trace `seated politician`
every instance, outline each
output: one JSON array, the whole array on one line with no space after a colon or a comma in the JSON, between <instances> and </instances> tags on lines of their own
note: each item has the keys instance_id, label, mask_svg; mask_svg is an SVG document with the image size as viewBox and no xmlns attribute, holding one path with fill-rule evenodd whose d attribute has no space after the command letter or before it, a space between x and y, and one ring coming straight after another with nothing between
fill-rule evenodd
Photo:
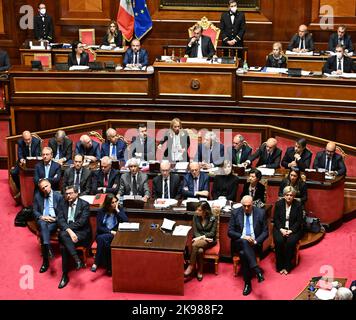
<instances>
[{"instance_id":1,"label":"seated politician","mask_svg":"<svg viewBox=\"0 0 356 320\"><path fill-rule=\"evenodd\" d=\"M153 178L153 198L155 199L159 198L170 199L180 199L182 195L181 184L180 176L176 174L171 174L171 163L167 160L163 160L160 164L160 172L161 174Z\"/></svg>"},{"instance_id":2,"label":"seated politician","mask_svg":"<svg viewBox=\"0 0 356 320\"><path fill-rule=\"evenodd\" d=\"M252 278L252 270L256 275L259 283L265 280L262 271L257 263L256 255L261 255L263 242L268 236L268 228L264 209L258 208L253 206L253 200L251 196L244 196L241 201L242 206L232 211L228 229L228 235L231 240L231 251L233 255L238 255L240 259L244 282L243 296L249 295L252 290L251 280Z\"/></svg>"},{"instance_id":3,"label":"seated politician","mask_svg":"<svg viewBox=\"0 0 356 320\"><path fill-rule=\"evenodd\" d=\"M102 45L109 46L111 46L113 48L118 47L122 47L123 45L123 40L121 31L119 29L117 22L113 20L114 21L111 21L107 29L107 31L103 38L102 43Z\"/></svg>"},{"instance_id":4,"label":"seated politician","mask_svg":"<svg viewBox=\"0 0 356 320\"><path fill-rule=\"evenodd\" d=\"M252 151L250 147L246 145L245 140L245 139L242 135L238 134L233 137L232 147L228 148L227 152L228 156L228 159L231 160L232 164L234 165L238 165L244 163L249 157Z\"/></svg>"},{"instance_id":5,"label":"seated politician","mask_svg":"<svg viewBox=\"0 0 356 320\"><path fill-rule=\"evenodd\" d=\"M209 195L209 176L204 172L200 172L200 166L198 162L191 162L189 165L189 172L184 177L183 181L182 192L184 199L188 198L198 197L196 198L202 197L207 198Z\"/></svg>"},{"instance_id":6,"label":"seated politician","mask_svg":"<svg viewBox=\"0 0 356 320\"><path fill-rule=\"evenodd\" d=\"M265 191L265 187L260 181L262 177L262 174L260 170L256 169L251 169L250 173L249 171L249 176L244 185L243 190L240 196L241 200L244 196L248 195L252 197L254 202L260 202L265 203L266 198Z\"/></svg>"},{"instance_id":7,"label":"seated politician","mask_svg":"<svg viewBox=\"0 0 356 320\"><path fill-rule=\"evenodd\" d=\"M341 176L346 175L346 167L342 156L336 153L336 146L335 142L328 142L324 151L318 152L314 160L313 168L319 171L325 171L333 175L337 176Z\"/></svg>"},{"instance_id":8,"label":"seated politician","mask_svg":"<svg viewBox=\"0 0 356 320\"><path fill-rule=\"evenodd\" d=\"M68 54L68 63L69 67L74 66L88 66L89 64L89 56L84 50L84 45L79 41L74 41L72 44L72 52Z\"/></svg>"},{"instance_id":9,"label":"seated politician","mask_svg":"<svg viewBox=\"0 0 356 320\"><path fill-rule=\"evenodd\" d=\"M94 162L100 160L100 145L98 142L94 141L87 135L83 135L80 137L80 141L76 142L75 154L81 154L85 157L85 161L90 161Z\"/></svg>"},{"instance_id":10,"label":"seated politician","mask_svg":"<svg viewBox=\"0 0 356 320\"><path fill-rule=\"evenodd\" d=\"M3 50L0 50L0 72L3 72L9 70L11 66L10 60L7 52Z\"/></svg>"},{"instance_id":11,"label":"seated politician","mask_svg":"<svg viewBox=\"0 0 356 320\"><path fill-rule=\"evenodd\" d=\"M141 48L141 44L139 39L133 39L131 43L131 48L128 49L125 54L123 62L123 67L126 68L126 67L131 68L138 68L147 67L149 64L148 56L148 52L145 49Z\"/></svg>"},{"instance_id":12,"label":"seated politician","mask_svg":"<svg viewBox=\"0 0 356 320\"><path fill-rule=\"evenodd\" d=\"M356 65L353 60L353 59L345 55L345 50L343 46L339 45L337 45L335 50L336 54L328 58L323 67L323 73L338 75L340 75L344 73L349 73L356 72Z\"/></svg>"},{"instance_id":13,"label":"seated politician","mask_svg":"<svg viewBox=\"0 0 356 320\"><path fill-rule=\"evenodd\" d=\"M345 25L342 25L338 26L337 32L332 33L330 36L328 44L328 50L333 52L337 51L336 50L337 45L342 45L345 49L345 53L349 53L354 51L351 35L347 33L346 27Z\"/></svg>"},{"instance_id":14,"label":"seated politician","mask_svg":"<svg viewBox=\"0 0 356 320\"><path fill-rule=\"evenodd\" d=\"M303 210L308 197L307 190L307 185L303 180L301 177L301 173L300 171L295 169L291 169L286 178L281 181L278 197L283 197L283 192L284 188L288 186L292 186L296 192L295 197L296 201L297 200L301 202Z\"/></svg>"},{"instance_id":15,"label":"seated politician","mask_svg":"<svg viewBox=\"0 0 356 320\"><path fill-rule=\"evenodd\" d=\"M119 187L119 178L120 178L118 170L112 168L112 159L105 155L101 160L101 168L92 175L92 194L106 193L110 193L117 194Z\"/></svg>"},{"instance_id":16,"label":"seated politician","mask_svg":"<svg viewBox=\"0 0 356 320\"><path fill-rule=\"evenodd\" d=\"M312 156L312 152L311 152L306 148L307 144L307 143L306 139L302 138L300 138L296 140L295 145L294 147L288 147L284 156L281 163L282 167L286 168L287 169L297 169L301 171L305 171L305 169L309 169L310 167Z\"/></svg>"},{"instance_id":17,"label":"seated politician","mask_svg":"<svg viewBox=\"0 0 356 320\"><path fill-rule=\"evenodd\" d=\"M222 166L224 159L224 145L220 143L218 137L214 131L209 131L204 134L203 142L198 145L198 153L196 158L195 156L195 160L199 162L203 169L208 169L215 166Z\"/></svg>"},{"instance_id":18,"label":"seated politician","mask_svg":"<svg viewBox=\"0 0 356 320\"><path fill-rule=\"evenodd\" d=\"M213 57L215 53L215 49L210 37L202 35L202 31L203 31L202 27L199 25L195 25L193 29L193 36L189 41L189 42L186 48L186 55L187 55L192 58L205 58L205 57L209 58L209 59Z\"/></svg>"},{"instance_id":19,"label":"seated politician","mask_svg":"<svg viewBox=\"0 0 356 320\"><path fill-rule=\"evenodd\" d=\"M121 138L120 140L119 136L114 128L111 128L107 129L106 134L107 141L101 145L101 159L105 156L109 156L110 158L114 160L125 161L125 156L126 144Z\"/></svg>"},{"instance_id":20,"label":"seated politician","mask_svg":"<svg viewBox=\"0 0 356 320\"><path fill-rule=\"evenodd\" d=\"M190 257L190 262L188 267L184 272L184 276L187 277L191 276L196 269L197 271L196 276L198 281L202 281L203 277L203 263L204 251L209 248L213 247L216 243L217 223L217 218L213 214L210 206L207 201L201 201L196 208L192 223L193 229L192 249Z\"/></svg>"},{"instance_id":21,"label":"seated politician","mask_svg":"<svg viewBox=\"0 0 356 320\"><path fill-rule=\"evenodd\" d=\"M138 135L132 138L132 142L127 149L127 154L124 156L128 159L135 158L146 161L153 160L155 159L155 143L154 139L148 136L147 131L147 125L144 123L140 123L137 128Z\"/></svg>"},{"instance_id":22,"label":"seated politician","mask_svg":"<svg viewBox=\"0 0 356 320\"><path fill-rule=\"evenodd\" d=\"M126 222L129 220L123 208L119 207L119 201L117 197L112 193L108 193L106 197L102 208L97 211L96 218L96 234L97 250L95 256L94 263L91 268L91 272L95 272L100 265L106 268L106 273L110 276L112 272L111 263L111 250L110 246L113 239L118 229L119 223Z\"/></svg>"},{"instance_id":23,"label":"seated politician","mask_svg":"<svg viewBox=\"0 0 356 320\"><path fill-rule=\"evenodd\" d=\"M274 222L273 233L273 237L275 246L276 260L276 268L278 273L287 275L293 269L293 259L295 255L296 246L298 242L302 237L303 233L303 217L302 204L295 199L296 193L295 188L288 186L283 189L283 199L276 201L273 222Z\"/></svg>"},{"instance_id":24,"label":"seated politician","mask_svg":"<svg viewBox=\"0 0 356 320\"><path fill-rule=\"evenodd\" d=\"M314 42L311 34L308 33L308 31L307 26L303 24L299 26L298 33L293 36L288 46L288 50L291 51L298 53L303 53L311 51L314 51Z\"/></svg>"},{"instance_id":25,"label":"seated politician","mask_svg":"<svg viewBox=\"0 0 356 320\"><path fill-rule=\"evenodd\" d=\"M273 50L268 56L266 62L266 67L279 68L287 68L287 59L285 55L283 53L282 44L279 42L275 42L273 45Z\"/></svg>"},{"instance_id":26,"label":"seated politician","mask_svg":"<svg viewBox=\"0 0 356 320\"><path fill-rule=\"evenodd\" d=\"M276 169L280 167L281 155L282 151L277 147L277 140L274 138L270 138L266 141L267 142L262 144L256 152L252 155L249 158L244 164L246 166L250 166L253 161L258 158L257 167L266 168L271 168Z\"/></svg>"},{"instance_id":27,"label":"seated politician","mask_svg":"<svg viewBox=\"0 0 356 320\"><path fill-rule=\"evenodd\" d=\"M71 164L72 162L72 154L73 144L71 140L67 137L65 131L61 130L58 130L55 135L55 137L51 138L48 143L48 146L52 149L54 157L53 161L55 161L61 165L66 164L64 163Z\"/></svg>"},{"instance_id":28,"label":"seated politician","mask_svg":"<svg viewBox=\"0 0 356 320\"><path fill-rule=\"evenodd\" d=\"M236 200L238 185L238 177L232 173L232 163L228 160L224 160L223 167L224 175L215 175L214 179L212 191L212 195L213 199L217 199L220 197L224 197L228 200L236 202Z\"/></svg>"},{"instance_id":29,"label":"seated politician","mask_svg":"<svg viewBox=\"0 0 356 320\"><path fill-rule=\"evenodd\" d=\"M147 202L151 195L150 190L148 186L148 176L140 171L139 164L139 159L132 158L127 161L126 165L130 171L121 175L120 182L119 191L118 196L122 197L126 195L141 196L143 201Z\"/></svg>"}]
</instances>

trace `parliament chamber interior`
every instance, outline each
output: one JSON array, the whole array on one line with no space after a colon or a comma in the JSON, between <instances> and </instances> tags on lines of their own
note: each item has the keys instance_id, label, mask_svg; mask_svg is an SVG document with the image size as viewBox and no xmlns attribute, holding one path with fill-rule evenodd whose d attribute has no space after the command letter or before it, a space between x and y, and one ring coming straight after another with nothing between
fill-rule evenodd
<instances>
[{"instance_id":1,"label":"parliament chamber interior","mask_svg":"<svg viewBox=\"0 0 356 320\"><path fill-rule=\"evenodd\" d=\"M6 242L0 255L8 265L0 271L6 290L0 290L0 299L176 300L315 300L342 299L342 289L348 288L355 300L355 283L356 151L356 56L351 39L356 43L356 0L297 0L293 2L278 0L199 1L167 0L135 1L101 0L21 1L0 0L0 185L3 213L0 229ZM256 200L254 178L263 190L260 200ZM32 280L23 280L27 270L32 270ZM85 186L81 179L88 174ZM291 178L298 175L297 184Z\"/></svg>"}]
</instances>

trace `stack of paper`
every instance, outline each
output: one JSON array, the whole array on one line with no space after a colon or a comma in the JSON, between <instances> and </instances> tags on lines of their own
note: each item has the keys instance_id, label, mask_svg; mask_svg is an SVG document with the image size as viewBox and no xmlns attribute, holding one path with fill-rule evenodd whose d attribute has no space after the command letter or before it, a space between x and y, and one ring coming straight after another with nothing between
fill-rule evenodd
<instances>
[{"instance_id":1,"label":"stack of paper","mask_svg":"<svg viewBox=\"0 0 356 320\"><path fill-rule=\"evenodd\" d=\"M189 163L190 162L177 162L175 166L175 169L178 170L187 170Z\"/></svg>"},{"instance_id":2,"label":"stack of paper","mask_svg":"<svg viewBox=\"0 0 356 320\"><path fill-rule=\"evenodd\" d=\"M94 201L95 197L95 195L82 195L84 196L80 196L79 198L87 202L92 205Z\"/></svg>"},{"instance_id":3,"label":"stack of paper","mask_svg":"<svg viewBox=\"0 0 356 320\"><path fill-rule=\"evenodd\" d=\"M128 222L123 222L125 223L119 223L119 225L118 230L121 231L138 231L139 229L139 223L131 222L132 223Z\"/></svg>"},{"instance_id":4,"label":"stack of paper","mask_svg":"<svg viewBox=\"0 0 356 320\"><path fill-rule=\"evenodd\" d=\"M265 176L273 176L275 173L275 169L267 168L262 168L258 167L258 170L261 171L262 175Z\"/></svg>"},{"instance_id":5,"label":"stack of paper","mask_svg":"<svg viewBox=\"0 0 356 320\"><path fill-rule=\"evenodd\" d=\"M171 206L177 205L178 201L175 199L156 199L155 204L154 202L154 207L157 208L167 208Z\"/></svg>"},{"instance_id":6,"label":"stack of paper","mask_svg":"<svg viewBox=\"0 0 356 320\"><path fill-rule=\"evenodd\" d=\"M180 225L176 226L172 234L174 236L187 236L188 234L188 233L192 227L190 226L183 225Z\"/></svg>"},{"instance_id":7,"label":"stack of paper","mask_svg":"<svg viewBox=\"0 0 356 320\"><path fill-rule=\"evenodd\" d=\"M70 67L69 70L70 71L75 71L88 70L89 68L89 66L78 65L74 65Z\"/></svg>"},{"instance_id":8,"label":"stack of paper","mask_svg":"<svg viewBox=\"0 0 356 320\"><path fill-rule=\"evenodd\" d=\"M331 290L323 289L318 289L315 294L316 297L320 300L333 300L336 294L337 290L336 288L332 288Z\"/></svg>"},{"instance_id":9,"label":"stack of paper","mask_svg":"<svg viewBox=\"0 0 356 320\"><path fill-rule=\"evenodd\" d=\"M165 231L172 231L175 223L176 223L175 221L168 219L164 218L163 222L160 228Z\"/></svg>"}]
</instances>

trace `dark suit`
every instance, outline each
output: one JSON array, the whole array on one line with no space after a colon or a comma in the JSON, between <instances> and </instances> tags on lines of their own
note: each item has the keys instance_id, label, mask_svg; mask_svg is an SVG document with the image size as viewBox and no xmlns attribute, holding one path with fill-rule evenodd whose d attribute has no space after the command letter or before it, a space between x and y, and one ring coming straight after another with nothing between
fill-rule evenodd
<instances>
[{"instance_id":1,"label":"dark suit","mask_svg":"<svg viewBox=\"0 0 356 320\"><path fill-rule=\"evenodd\" d=\"M307 51L314 51L314 42L311 34L306 34L304 37L304 49L307 49ZM299 35L297 34L295 34L292 38L288 46L287 50L292 51L293 51L294 48L299 48L300 40L301 39Z\"/></svg>"},{"instance_id":2,"label":"dark suit","mask_svg":"<svg viewBox=\"0 0 356 320\"><path fill-rule=\"evenodd\" d=\"M287 68L287 61L286 57L282 55L280 58L276 59L273 55L274 54L269 54L266 61L266 67L279 68Z\"/></svg>"},{"instance_id":3,"label":"dark suit","mask_svg":"<svg viewBox=\"0 0 356 320\"><path fill-rule=\"evenodd\" d=\"M143 160L147 161L150 160L154 160L155 158L155 143L153 139L149 137L146 138L143 143L141 143L141 139L136 137L133 137L132 142L130 147L130 151L128 151L128 155L127 159L129 159L133 157L135 157L135 153L139 153L143 154ZM142 156L138 158L142 159Z\"/></svg>"},{"instance_id":4,"label":"dark suit","mask_svg":"<svg viewBox=\"0 0 356 320\"><path fill-rule=\"evenodd\" d=\"M114 42L117 48L118 47L122 47L122 35L121 31L118 30L118 33L116 37L115 35ZM102 41L102 45L109 46L110 44L108 38L108 34L105 34Z\"/></svg>"},{"instance_id":5,"label":"dark suit","mask_svg":"<svg viewBox=\"0 0 356 320\"><path fill-rule=\"evenodd\" d=\"M124 162L125 158L126 143L120 139L119 139L116 144L116 159ZM105 156L111 156L110 151L110 142L105 142L105 143L101 145L101 158L103 158Z\"/></svg>"},{"instance_id":6,"label":"dark suit","mask_svg":"<svg viewBox=\"0 0 356 320\"><path fill-rule=\"evenodd\" d=\"M78 65L78 62L76 57L76 53L72 53L74 52L68 54L68 63L69 67ZM80 57L80 61L79 65L84 66L88 66L89 64L89 56L86 52L82 52Z\"/></svg>"},{"instance_id":7,"label":"dark suit","mask_svg":"<svg viewBox=\"0 0 356 320\"><path fill-rule=\"evenodd\" d=\"M106 188L105 193L110 193L117 194L117 193L119 189L119 183L120 175L118 170L112 169L111 169L109 173L108 179L108 183ZM92 183L92 194L104 193L102 189L98 190L99 187L104 187L104 172L101 170L99 170L93 174Z\"/></svg>"},{"instance_id":8,"label":"dark suit","mask_svg":"<svg viewBox=\"0 0 356 320\"><path fill-rule=\"evenodd\" d=\"M39 39L47 40L51 42L53 42L54 36L54 29L52 17L46 14L44 16L44 20L42 20L42 16L38 15L34 16L34 36L36 40L41 40Z\"/></svg>"},{"instance_id":9,"label":"dark suit","mask_svg":"<svg viewBox=\"0 0 356 320\"><path fill-rule=\"evenodd\" d=\"M243 39L245 32L245 14L242 12L236 12L233 25L232 23L230 14L232 14L230 10L226 12L222 13L220 21L221 37L223 46L229 46L227 41L235 39L237 42L235 46L239 47L243 47Z\"/></svg>"},{"instance_id":10,"label":"dark suit","mask_svg":"<svg viewBox=\"0 0 356 320\"><path fill-rule=\"evenodd\" d=\"M286 217L286 203L284 199L282 199L276 202L273 222L274 222L273 234L275 247L276 257L276 267L278 271L285 269L289 272L292 268L292 261L294 256L296 244L302 236L303 232L302 231L303 215L301 203L297 200L293 200L290 212L289 221L289 229L293 232L287 237L283 237L280 231L281 228L285 229Z\"/></svg>"},{"instance_id":11,"label":"dark suit","mask_svg":"<svg viewBox=\"0 0 356 320\"><path fill-rule=\"evenodd\" d=\"M57 163L52 160L51 163L49 171L48 178L47 178L51 184L53 190L59 190L59 184L61 177L61 165ZM35 165L34 181L36 188L37 188L39 180L45 178L45 166L43 161L40 162Z\"/></svg>"},{"instance_id":12,"label":"dark suit","mask_svg":"<svg viewBox=\"0 0 356 320\"><path fill-rule=\"evenodd\" d=\"M339 37L337 32L331 34L329 39L328 46L328 50L331 51L335 52L336 47L339 43ZM344 46L345 50L348 50L348 52L353 52L354 50L351 37L349 34L345 34L343 38L342 37L343 43L342 45Z\"/></svg>"},{"instance_id":13,"label":"dark suit","mask_svg":"<svg viewBox=\"0 0 356 320\"><path fill-rule=\"evenodd\" d=\"M246 161L249 157L252 151L253 150L249 147L245 145L244 144L241 148L242 150L241 155L239 161L239 163L237 163L237 153L240 152L240 148L239 150L236 150L236 148L230 147L227 152L228 154L228 158L230 161L230 158L233 165L237 165L242 163Z\"/></svg>"},{"instance_id":14,"label":"dark suit","mask_svg":"<svg viewBox=\"0 0 356 320\"><path fill-rule=\"evenodd\" d=\"M181 183L180 176L175 174L170 174L169 181L169 195L171 199L177 199L181 198L181 191L182 193L181 187ZM163 198L163 193L162 182L163 178L162 175L158 175L160 176L156 176L153 180L153 198L155 199L159 198Z\"/></svg>"},{"instance_id":15,"label":"dark suit","mask_svg":"<svg viewBox=\"0 0 356 320\"><path fill-rule=\"evenodd\" d=\"M87 195L91 194L91 171L87 168L83 168L81 169L80 182L80 195ZM65 189L67 186L71 186L75 184L75 168L73 167L65 170L63 178L63 183L62 190L63 194L65 193Z\"/></svg>"},{"instance_id":16,"label":"dark suit","mask_svg":"<svg viewBox=\"0 0 356 320\"><path fill-rule=\"evenodd\" d=\"M140 64L143 66L147 66L149 65L148 56L148 52L144 49L141 48L138 52L138 60L139 60L138 64ZM130 48L126 51L123 62L123 67L126 67L127 64L133 64L134 62L134 53L132 49Z\"/></svg>"},{"instance_id":17,"label":"dark suit","mask_svg":"<svg viewBox=\"0 0 356 320\"><path fill-rule=\"evenodd\" d=\"M89 246L91 239L91 230L89 222L89 203L79 198L77 200L77 204L75 207L74 221L68 223L68 211L69 205L67 201L65 201L62 213L58 217L58 224L60 228L59 241L61 245L62 263L62 273L68 273L69 269L69 255L73 256L77 255L76 248L78 246ZM66 230L69 228L74 232L78 238L78 242L74 243Z\"/></svg>"},{"instance_id":18,"label":"dark suit","mask_svg":"<svg viewBox=\"0 0 356 320\"><path fill-rule=\"evenodd\" d=\"M164 155L165 159L169 158L169 161L172 161L172 149L174 133L172 130L168 130L165 134L163 138L158 144L163 145L167 140L167 147L164 152ZM185 161L189 162L188 150L190 146L190 138L188 132L185 130L180 130L179 135L180 142L181 148L185 150L183 154L183 161Z\"/></svg>"},{"instance_id":19,"label":"dark suit","mask_svg":"<svg viewBox=\"0 0 356 320\"><path fill-rule=\"evenodd\" d=\"M223 163L224 159L224 145L219 143L214 143L211 149L209 148L204 144L199 144L198 147L198 157L197 161L200 162L204 162L214 164L214 166L219 166Z\"/></svg>"},{"instance_id":20,"label":"dark suit","mask_svg":"<svg viewBox=\"0 0 356 320\"><path fill-rule=\"evenodd\" d=\"M299 199L300 199L301 204L304 209L305 202L306 202L308 198L307 191L307 184L303 181L299 181L296 186L293 186L293 187L296 191L297 192L295 197ZM278 196L281 197L283 197L283 191L286 186L291 186L290 181L288 178L286 178L282 180L280 187Z\"/></svg>"},{"instance_id":21,"label":"dark suit","mask_svg":"<svg viewBox=\"0 0 356 320\"><path fill-rule=\"evenodd\" d=\"M282 153L280 149L276 147L273 151L270 157L268 158L266 147L266 144L262 144L259 148L254 154L250 156L248 160L252 162L253 161L257 158L259 158L256 167L263 165L266 165L266 168L271 168L276 169L280 167L281 155Z\"/></svg>"},{"instance_id":22,"label":"dark suit","mask_svg":"<svg viewBox=\"0 0 356 320\"><path fill-rule=\"evenodd\" d=\"M182 194L185 199L189 197L195 197L194 192L194 181L193 177L191 173L187 173L184 177L182 189ZM200 172L199 179L199 184L197 192L198 191L209 191L209 176L204 172Z\"/></svg>"},{"instance_id":23,"label":"dark suit","mask_svg":"<svg viewBox=\"0 0 356 320\"><path fill-rule=\"evenodd\" d=\"M59 159L66 158L65 162L66 161L67 162L70 160L72 160L72 154L73 144L72 142L69 138L65 138L63 141L62 145L60 147L59 155ZM53 153L53 157L55 158L57 154L57 149L59 145L58 144L55 138L51 138L48 143L48 147L49 147L52 149Z\"/></svg>"},{"instance_id":24,"label":"dark suit","mask_svg":"<svg viewBox=\"0 0 356 320\"><path fill-rule=\"evenodd\" d=\"M100 160L100 145L98 142L94 141L92 141L92 147L88 149L85 148L79 140L76 144L75 153L75 155L80 154L86 156L84 155L92 156L96 157L97 160Z\"/></svg>"},{"instance_id":25,"label":"dark suit","mask_svg":"<svg viewBox=\"0 0 356 320\"><path fill-rule=\"evenodd\" d=\"M231 239L231 246L232 254L236 253L240 256L244 280L246 282L251 282L251 276L250 269L257 269L256 253L261 255L263 242L268 236L268 229L264 210L253 206L253 210L251 214L253 219L253 230L255 237L256 244L252 247L247 240L241 238L244 230L244 210L241 206L240 208L233 210L230 218L228 230L228 235Z\"/></svg>"},{"instance_id":26,"label":"dark suit","mask_svg":"<svg viewBox=\"0 0 356 320\"><path fill-rule=\"evenodd\" d=\"M137 195L150 197L150 191L148 185L148 176L142 172L138 172L136 176L137 191ZM132 190L131 174L130 172L122 175L120 179L119 195L122 196L131 194Z\"/></svg>"},{"instance_id":27,"label":"dark suit","mask_svg":"<svg viewBox=\"0 0 356 320\"><path fill-rule=\"evenodd\" d=\"M337 171L339 176L340 175L346 175L346 167L343 159L341 155L334 153L334 154L331 160L331 171ZM325 151L321 151L319 152L318 152L314 160L313 168L318 170L319 169L326 169L326 153Z\"/></svg>"},{"instance_id":28,"label":"dark suit","mask_svg":"<svg viewBox=\"0 0 356 320\"><path fill-rule=\"evenodd\" d=\"M215 49L210 37L201 35L201 41L200 39L201 44L201 48L203 57L206 57L211 58L215 53ZM187 45L186 49L186 53L189 57L194 58L196 58L198 53L198 40L191 45L192 46Z\"/></svg>"},{"instance_id":29,"label":"dark suit","mask_svg":"<svg viewBox=\"0 0 356 320\"><path fill-rule=\"evenodd\" d=\"M253 201L255 201L259 200L264 203L265 203L265 187L262 183L258 182L255 189L253 196ZM243 190L240 196L240 200L241 199L245 196L250 194L249 190L250 184L251 183L247 182L244 185Z\"/></svg>"},{"instance_id":30,"label":"dark suit","mask_svg":"<svg viewBox=\"0 0 356 320\"><path fill-rule=\"evenodd\" d=\"M217 199L221 196L225 196L227 200L236 201L238 184L238 177L232 174L228 174L230 175L218 175L214 177L214 179L212 191L212 195L213 199Z\"/></svg>"},{"instance_id":31,"label":"dark suit","mask_svg":"<svg viewBox=\"0 0 356 320\"><path fill-rule=\"evenodd\" d=\"M328 58L323 67L323 73L327 73L331 74L333 71L337 71L337 65L338 63L336 55ZM352 59L346 56L344 56L343 59L343 72L347 73L356 72L356 65Z\"/></svg>"},{"instance_id":32,"label":"dark suit","mask_svg":"<svg viewBox=\"0 0 356 320\"><path fill-rule=\"evenodd\" d=\"M307 149L304 149L301 155L299 156L301 156L300 160L297 161L297 168L302 171L305 171L305 169L309 169L312 157L312 153ZM289 169L288 164L295 160L294 155L295 155L295 151L294 147L288 147L284 156L281 163L283 168Z\"/></svg>"},{"instance_id":33,"label":"dark suit","mask_svg":"<svg viewBox=\"0 0 356 320\"><path fill-rule=\"evenodd\" d=\"M8 54L6 51L2 51L1 49L0 54L0 71L7 71L11 66Z\"/></svg>"}]
</instances>

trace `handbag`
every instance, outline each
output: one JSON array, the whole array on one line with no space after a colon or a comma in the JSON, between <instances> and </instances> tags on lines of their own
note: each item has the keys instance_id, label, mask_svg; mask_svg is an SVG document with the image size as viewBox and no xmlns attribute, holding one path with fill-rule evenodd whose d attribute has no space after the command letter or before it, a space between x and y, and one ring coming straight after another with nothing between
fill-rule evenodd
<instances>
[{"instance_id":1,"label":"handbag","mask_svg":"<svg viewBox=\"0 0 356 320\"><path fill-rule=\"evenodd\" d=\"M310 217L306 217L305 220L305 228L307 232L317 233L321 232L322 228L319 218Z\"/></svg>"},{"instance_id":2,"label":"handbag","mask_svg":"<svg viewBox=\"0 0 356 320\"><path fill-rule=\"evenodd\" d=\"M27 221L33 220L34 218L33 213L33 209L30 205L30 207L26 207L22 209L22 210L18 212L15 218L14 225L18 227L26 227L27 225Z\"/></svg>"}]
</instances>

